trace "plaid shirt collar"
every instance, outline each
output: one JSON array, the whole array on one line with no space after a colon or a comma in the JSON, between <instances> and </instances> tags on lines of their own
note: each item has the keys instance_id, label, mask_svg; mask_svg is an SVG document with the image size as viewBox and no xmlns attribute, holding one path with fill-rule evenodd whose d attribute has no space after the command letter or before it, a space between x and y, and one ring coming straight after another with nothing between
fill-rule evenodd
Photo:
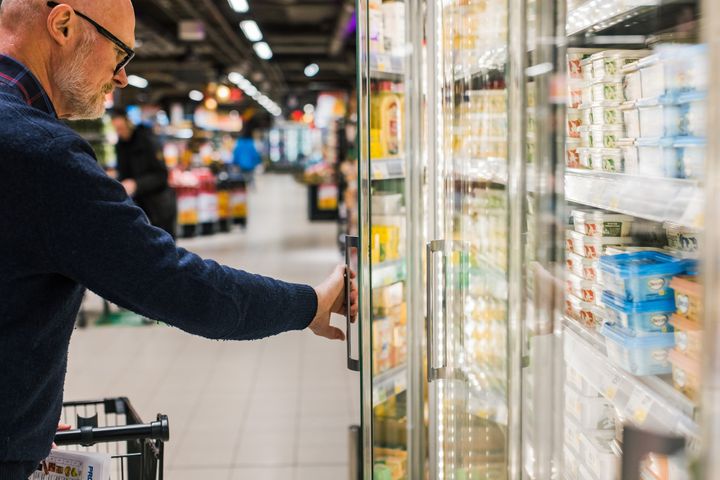
<instances>
[{"instance_id":1,"label":"plaid shirt collar","mask_svg":"<svg viewBox=\"0 0 720 480\"><path fill-rule=\"evenodd\" d=\"M40 83L30 70L20 63L9 56L0 55L0 91L8 89L21 98L29 105L42 111L54 117L58 117L53 105Z\"/></svg>"}]
</instances>

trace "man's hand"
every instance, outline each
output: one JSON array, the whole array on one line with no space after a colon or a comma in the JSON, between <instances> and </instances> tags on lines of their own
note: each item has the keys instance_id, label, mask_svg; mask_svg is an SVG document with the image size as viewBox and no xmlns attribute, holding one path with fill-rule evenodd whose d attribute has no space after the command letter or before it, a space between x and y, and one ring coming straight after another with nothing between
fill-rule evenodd
<instances>
[{"instance_id":1,"label":"man's hand","mask_svg":"<svg viewBox=\"0 0 720 480\"><path fill-rule=\"evenodd\" d=\"M137 190L137 183L135 180L131 179L126 179L121 182L126 191L128 195L132 197L136 192Z\"/></svg>"},{"instance_id":2,"label":"man's hand","mask_svg":"<svg viewBox=\"0 0 720 480\"><path fill-rule=\"evenodd\" d=\"M339 329L330 325L330 319L331 313L335 313L345 315L348 311L348 307L345 303L345 273L346 267L339 264L328 278L315 288L318 300L318 307L316 315L309 327L316 335L336 340L345 340L345 334ZM351 288L349 312L353 322L358 312L358 293L355 280L355 272L349 271Z\"/></svg>"},{"instance_id":3,"label":"man's hand","mask_svg":"<svg viewBox=\"0 0 720 480\"><path fill-rule=\"evenodd\" d=\"M72 426L60 423L59 422L57 429L57 431L66 431L71 429L71 427ZM54 442L52 445L53 450L54 449L58 447L57 446Z\"/></svg>"}]
</instances>

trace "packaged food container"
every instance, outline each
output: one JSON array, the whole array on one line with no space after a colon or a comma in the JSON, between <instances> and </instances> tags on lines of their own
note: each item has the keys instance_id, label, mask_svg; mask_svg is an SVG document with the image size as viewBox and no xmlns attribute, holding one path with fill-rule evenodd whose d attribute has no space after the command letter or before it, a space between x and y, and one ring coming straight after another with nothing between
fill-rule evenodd
<instances>
[{"instance_id":1,"label":"packaged food container","mask_svg":"<svg viewBox=\"0 0 720 480\"><path fill-rule=\"evenodd\" d=\"M590 107L593 102L593 89L592 84L585 84L581 89L580 93L581 95L580 99L582 107Z\"/></svg>"},{"instance_id":2,"label":"packaged food container","mask_svg":"<svg viewBox=\"0 0 720 480\"><path fill-rule=\"evenodd\" d=\"M624 100L623 87L622 81L618 79L607 81L599 81L592 84L592 102L596 103L599 102L608 102L611 104L618 104Z\"/></svg>"},{"instance_id":3,"label":"packaged food container","mask_svg":"<svg viewBox=\"0 0 720 480\"><path fill-rule=\"evenodd\" d=\"M579 168L581 164L580 163L580 153L581 143L578 139L572 138L568 138L566 141L566 166L569 168Z\"/></svg>"},{"instance_id":4,"label":"packaged food container","mask_svg":"<svg viewBox=\"0 0 720 480\"><path fill-rule=\"evenodd\" d=\"M618 106L613 106L593 105L591 109L592 115L592 123L596 125L621 125L623 122L623 118L621 108Z\"/></svg>"},{"instance_id":5,"label":"packaged food container","mask_svg":"<svg viewBox=\"0 0 720 480\"><path fill-rule=\"evenodd\" d=\"M593 123L592 108L590 107L583 107L579 109L579 110L581 114L582 125L580 126L588 126L592 124Z\"/></svg>"},{"instance_id":6,"label":"packaged food container","mask_svg":"<svg viewBox=\"0 0 720 480\"><path fill-rule=\"evenodd\" d=\"M589 82L593 80L593 63L592 58L588 57L581 61L582 77L584 81Z\"/></svg>"},{"instance_id":7,"label":"packaged food container","mask_svg":"<svg viewBox=\"0 0 720 480\"><path fill-rule=\"evenodd\" d=\"M568 293L577 297L588 303L593 304L597 302L599 295L599 288L596 283L570 273L568 273L566 280L566 288Z\"/></svg>"},{"instance_id":8,"label":"packaged food container","mask_svg":"<svg viewBox=\"0 0 720 480\"><path fill-rule=\"evenodd\" d=\"M675 302L673 298L667 298L635 303L614 296L608 292L604 292L602 296L602 302L605 307L606 321L620 326L637 334L643 334L649 332L660 332L665 333L673 331L670 319L675 309Z\"/></svg>"},{"instance_id":9,"label":"packaged food container","mask_svg":"<svg viewBox=\"0 0 720 480\"><path fill-rule=\"evenodd\" d=\"M580 277L590 281L597 281L598 278L599 266L598 260L594 260L585 258L572 252L568 252L566 259L566 264L570 272Z\"/></svg>"},{"instance_id":10,"label":"packaged food container","mask_svg":"<svg viewBox=\"0 0 720 480\"><path fill-rule=\"evenodd\" d=\"M625 101L634 101L643 98L641 75L638 69L636 70L625 74L623 81L623 90Z\"/></svg>"},{"instance_id":11,"label":"packaged food container","mask_svg":"<svg viewBox=\"0 0 720 480\"><path fill-rule=\"evenodd\" d=\"M695 137L677 137L673 144L679 157L680 168L681 172L681 177L692 179L701 179L705 174L706 140Z\"/></svg>"},{"instance_id":12,"label":"packaged food container","mask_svg":"<svg viewBox=\"0 0 720 480\"><path fill-rule=\"evenodd\" d=\"M580 394L587 397L599 397L600 395L599 391L593 386L570 364L566 362L566 382L570 385Z\"/></svg>"},{"instance_id":13,"label":"packaged food container","mask_svg":"<svg viewBox=\"0 0 720 480\"><path fill-rule=\"evenodd\" d=\"M653 54L639 61L641 81L641 85L643 96L647 98L653 98L661 96L666 93L667 89L666 83L665 66L661 60L659 54Z\"/></svg>"},{"instance_id":14,"label":"packaged food container","mask_svg":"<svg viewBox=\"0 0 720 480\"><path fill-rule=\"evenodd\" d=\"M624 169L626 174L637 175L639 172L639 166L638 149L633 139L621 139L618 143L618 147L622 150Z\"/></svg>"},{"instance_id":15,"label":"packaged food container","mask_svg":"<svg viewBox=\"0 0 720 480\"><path fill-rule=\"evenodd\" d=\"M565 387L565 407L566 411L579 425L582 428L597 430L606 430L614 428L614 422L612 414L612 407L608 401L601 397L589 397L583 396L570 387Z\"/></svg>"},{"instance_id":16,"label":"packaged food container","mask_svg":"<svg viewBox=\"0 0 720 480\"><path fill-rule=\"evenodd\" d=\"M586 88L584 82L572 81L568 82L568 109L576 109L580 107L583 102L583 90Z\"/></svg>"},{"instance_id":17,"label":"packaged food container","mask_svg":"<svg viewBox=\"0 0 720 480\"><path fill-rule=\"evenodd\" d=\"M621 148L606 148L601 150L601 163L603 172L616 173L625 173L624 158Z\"/></svg>"},{"instance_id":18,"label":"packaged food container","mask_svg":"<svg viewBox=\"0 0 720 480\"><path fill-rule=\"evenodd\" d=\"M677 314L684 317L693 322L699 325L701 321L702 297L702 287L697 281L697 277L693 276L676 276L670 282L670 286L674 292Z\"/></svg>"},{"instance_id":19,"label":"packaged food container","mask_svg":"<svg viewBox=\"0 0 720 480\"><path fill-rule=\"evenodd\" d=\"M600 260L600 265L604 289L612 293L618 298L633 302L640 302L664 297L673 298L674 293L670 286L670 282L674 276L683 274L687 271L689 264L687 260L678 259L669 255L652 251L643 251L616 255L603 256Z\"/></svg>"},{"instance_id":20,"label":"packaged food container","mask_svg":"<svg viewBox=\"0 0 720 480\"><path fill-rule=\"evenodd\" d=\"M591 153L591 149L582 146L579 150L579 158L580 168L591 169L593 168L592 158Z\"/></svg>"},{"instance_id":21,"label":"packaged food container","mask_svg":"<svg viewBox=\"0 0 720 480\"><path fill-rule=\"evenodd\" d=\"M694 45L665 44L657 47L656 51L665 73L665 81L668 91L706 91L708 77L708 52L706 44Z\"/></svg>"},{"instance_id":22,"label":"packaged food container","mask_svg":"<svg viewBox=\"0 0 720 480\"><path fill-rule=\"evenodd\" d=\"M671 249L688 252L694 252L699 251L701 231L670 222L665 222L664 227L667 235L668 245Z\"/></svg>"},{"instance_id":23,"label":"packaged food container","mask_svg":"<svg viewBox=\"0 0 720 480\"><path fill-rule=\"evenodd\" d=\"M626 137L629 138L638 138L641 136L640 131L640 113L638 108L631 108L627 107L622 110L623 115L623 119L625 127Z\"/></svg>"},{"instance_id":24,"label":"packaged food container","mask_svg":"<svg viewBox=\"0 0 720 480\"><path fill-rule=\"evenodd\" d=\"M603 253L605 247L613 245L627 245L633 242L631 237L602 237L588 236L578 232L572 231L569 233L571 250L575 253L586 258L595 259L599 258Z\"/></svg>"},{"instance_id":25,"label":"packaged food container","mask_svg":"<svg viewBox=\"0 0 720 480\"><path fill-rule=\"evenodd\" d=\"M589 126L583 126L578 129L580 134L580 143L582 147L587 148L592 147L592 138L590 128Z\"/></svg>"},{"instance_id":26,"label":"packaged food container","mask_svg":"<svg viewBox=\"0 0 720 480\"><path fill-rule=\"evenodd\" d=\"M701 92L689 92L679 96L677 101L680 105L680 114L679 129L681 135L700 137L705 137L707 134L707 97L705 93Z\"/></svg>"},{"instance_id":27,"label":"packaged food container","mask_svg":"<svg viewBox=\"0 0 720 480\"><path fill-rule=\"evenodd\" d=\"M388 214L395 214L401 210L403 195L399 194L383 192L376 192L372 199L372 205L371 205L373 214L381 215Z\"/></svg>"},{"instance_id":28,"label":"packaged food container","mask_svg":"<svg viewBox=\"0 0 720 480\"><path fill-rule=\"evenodd\" d=\"M675 336L675 349L691 358L698 360L701 358L702 348L702 329L700 324L676 313L671 318L670 322L673 327Z\"/></svg>"},{"instance_id":29,"label":"packaged food container","mask_svg":"<svg viewBox=\"0 0 720 480\"><path fill-rule=\"evenodd\" d=\"M567 70L569 78L575 80L583 80L583 69L582 62L585 57L584 53L574 52L569 50L567 54Z\"/></svg>"},{"instance_id":30,"label":"packaged food container","mask_svg":"<svg viewBox=\"0 0 720 480\"><path fill-rule=\"evenodd\" d=\"M584 457L585 466L589 471L594 473L593 477L599 480L616 480L619 468L619 458L614 454L609 441L603 438L598 438L587 432L581 435L581 440L580 444Z\"/></svg>"},{"instance_id":31,"label":"packaged food container","mask_svg":"<svg viewBox=\"0 0 720 480\"><path fill-rule=\"evenodd\" d=\"M579 129L582 125L582 112L577 109L567 109L567 135L572 138L580 138L580 134Z\"/></svg>"},{"instance_id":32,"label":"packaged food container","mask_svg":"<svg viewBox=\"0 0 720 480\"><path fill-rule=\"evenodd\" d=\"M602 323L602 319L598 314L596 307L593 303L586 302L574 295L568 294L565 299L565 313L571 318L588 328L597 328L597 325Z\"/></svg>"},{"instance_id":33,"label":"packaged food container","mask_svg":"<svg viewBox=\"0 0 720 480\"><path fill-rule=\"evenodd\" d=\"M605 50L591 56L593 67L593 78L597 80L610 77L614 78L621 77L623 69L626 65L635 61L651 53L646 50Z\"/></svg>"},{"instance_id":34,"label":"packaged food container","mask_svg":"<svg viewBox=\"0 0 720 480\"><path fill-rule=\"evenodd\" d=\"M629 235L634 218L630 216L605 212L598 210L573 210L572 214L575 231L591 236L608 237L625 237Z\"/></svg>"},{"instance_id":35,"label":"packaged food container","mask_svg":"<svg viewBox=\"0 0 720 480\"><path fill-rule=\"evenodd\" d=\"M641 376L666 374L671 372L671 366L669 360L669 353L674 345L674 333L653 333L636 336L618 326L605 324L601 330L601 334L605 337L608 356L611 361L631 374Z\"/></svg>"},{"instance_id":36,"label":"packaged food container","mask_svg":"<svg viewBox=\"0 0 720 480\"><path fill-rule=\"evenodd\" d=\"M644 138L671 137L678 135L680 128L680 109L676 105L672 105L659 103L659 100L637 101L639 113L640 127L640 136Z\"/></svg>"},{"instance_id":37,"label":"packaged food container","mask_svg":"<svg viewBox=\"0 0 720 480\"><path fill-rule=\"evenodd\" d=\"M672 365L672 377L675 388L685 394L688 398L694 402L698 402L700 394L700 365L699 360L690 358L676 349L669 352L669 359Z\"/></svg>"},{"instance_id":38,"label":"packaged food container","mask_svg":"<svg viewBox=\"0 0 720 480\"><path fill-rule=\"evenodd\" d=\"M616 148L618 141L624 136L624 130L622 125L606 125L602 126L591 126L592 146L598 148Z\"/></svg>"},{"instance_id":39,"label":"packaged food container","mask_svg":"<svg viewBox=\"0 0 720 480\"><path fill-rule=\"evenodd\" d=\"M645 176L680 178L682 173L678 151L673 145L674 141L671 139L649 139L639 138L636 143L638 148L638 164L639 174Z\"/></svg>"}]
</instances>

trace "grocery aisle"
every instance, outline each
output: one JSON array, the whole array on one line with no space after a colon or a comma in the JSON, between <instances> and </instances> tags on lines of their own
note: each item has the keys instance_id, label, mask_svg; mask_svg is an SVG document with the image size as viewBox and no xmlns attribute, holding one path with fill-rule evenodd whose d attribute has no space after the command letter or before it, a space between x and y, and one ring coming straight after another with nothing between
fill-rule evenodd
<instances>
[{"instance_id":1,"label":"grocery aisle","mask_svg":"<svg viewBox=\"0 0 720 480\"><path fill-rule=\"evenodd\" d=\"M359 422L358 378L345 369L345 343L324 341L306 332L295 332L256 342L216 342L194 337L166 327L116 328L77 330L72 338L65 399L70 400L122 395L130 397L145 421L152 420L158 411L170 415L172 440L167 444L167 479L174 480L205 478L236 480L291 479L338 479L347 476L347 426ZM289 176L259 175L256 188L250 195L248 231L182 241L181 245L206 257L244 269L297 282L318 283L340 259L335 242L336 224L310 224L306 218L306 191Z\"/></svg>"}]
</instances>

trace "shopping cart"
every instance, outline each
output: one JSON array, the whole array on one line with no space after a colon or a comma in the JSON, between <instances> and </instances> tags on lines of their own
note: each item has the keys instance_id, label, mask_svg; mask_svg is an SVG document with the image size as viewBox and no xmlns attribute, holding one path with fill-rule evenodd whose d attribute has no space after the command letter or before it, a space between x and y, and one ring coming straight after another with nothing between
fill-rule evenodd
<instances>
[{"instance_id":1,"label":"shopping cart","mask_svg":"<svg viewBox=\"0 0 720 480\"><path fill-rule=\"evenodd\" d=\"M127 398L122 397L96 401L64 402L61 422L71 425L76 429L57 433L54 442L61 448L70 450L106 453L112 456L111 480L162 480L164 465L164 442L169 441L169 425L167 416L158 414L157 421L144 424Z\"/></svg>"}]
</instances>

